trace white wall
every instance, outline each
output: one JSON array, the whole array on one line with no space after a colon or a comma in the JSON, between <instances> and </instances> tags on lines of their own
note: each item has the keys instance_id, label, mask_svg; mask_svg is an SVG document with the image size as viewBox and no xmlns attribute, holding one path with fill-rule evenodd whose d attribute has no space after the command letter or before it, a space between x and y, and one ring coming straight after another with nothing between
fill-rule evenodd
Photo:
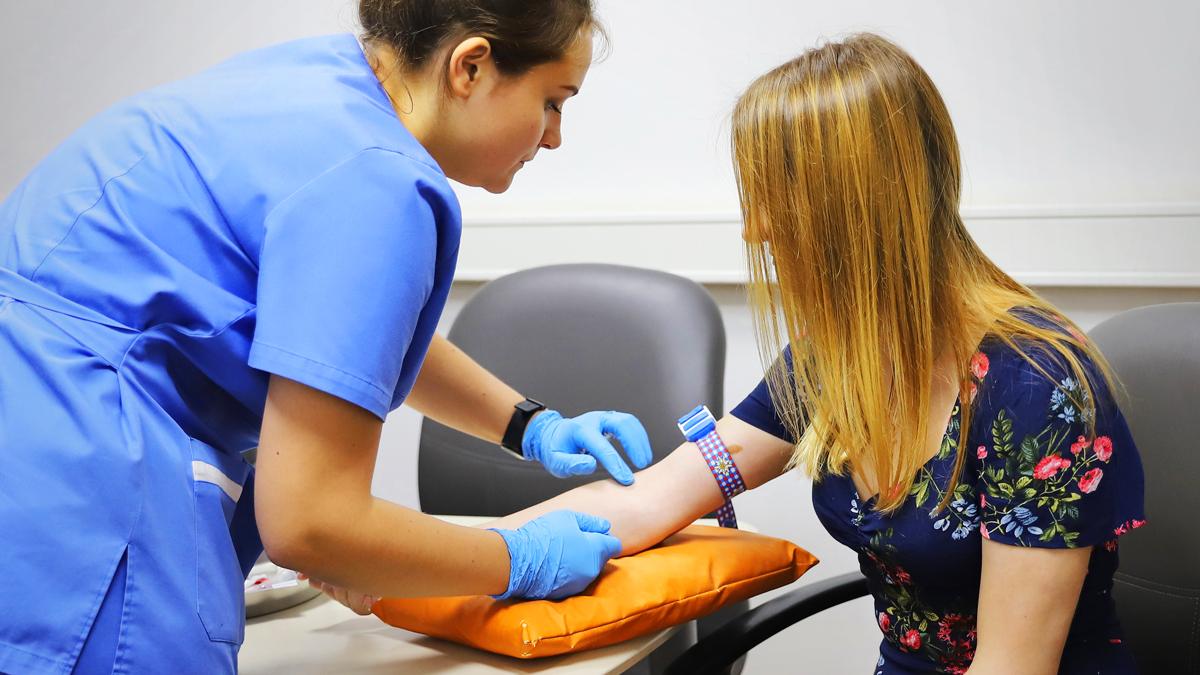
<instances>
[{"instance_id":1,"label":"white wall","mask_svg":"<svg viewBox=\"0 0 1200 675\"><path fill-rule=\"evenodd\" d=\"M674 270L706 283L719 302L728 332L727 407L740 399L760 377L748 310L735 283L742 278L735 197L724 126L732 101L750 79L823 37L863 29L880 30L910 50L938 82L957 124L966 168L966 214L973 232L990 254L1022 280L1038 286L1086 328L1121 309L1158 302L1200 299L1200 104L1200 45L1192 35L1200 20L1200 4L1185 0L1131 3L1114 0L1011 0L1005 3L947 3L931 1L798 2L794 0L597 0L614 40L611 57L594 68L581 96L567 107L564 147L527 167L510 193L499 197L461 190L467 222L460 277L443 322L449 322L480 282L508 270L558 261L605 260ZM354 29L352 0L171 0L0 2L0 153L0 196L8 193L35 162L83 121L124 95L191 73L241 50L299 36ZM869 672L878 635L866 606L851 606L789 632L756 650L748 672L758 674L804 670L832 674ZM852 569L854 556L827 537L811 514L808 486L796 476L786 476L737 500L740 516L765 532L798 541L825 560L805 581ZM374 488L379 495L415 506L417 415L401 410L388 422Z\"/></svg>"},{"instance_id":2,"label":"white wall","mask_svg":"<svg viewBox=\"0 0 1200 675\"><path fill-rule=\"evenodd\" d=\"M581 96L567 105L563 149L541 154L502 197L461 188L467 224L460 279L479 280L532 265L579 260L611 261L674 270L705 282L736 282L743 277L726 121L734 99L752 78L822 38L860 30L881 31L909 49L931 71L957 123L966 169L965 214L974 233L1002 265L1030 284L1196 287L1200 280L1193 253L1200 245L1200 87L1191 84L1200 70L1200 46L1190 32L1200 21L1200 2L1169 0L1143 5L1110 0L1015 0L1005 3L892 2L879 0L845 3L784 0L597 0L612 37L610 58L594 66ZM173 1L121 0L78 2L0 3L0 51L6 104L0 108L0 195L7 194L38 159L87 118L123 96L203 68L238 51L304 35L356 29L354 0Z\"/></svg>"},{"instance_id":3,"label":"white wall","mask_svg":"<svg viewBox=\"0 0 1200 675\"><path fill-rule=\"evenodd\" d=\"M1200 22L1200 4L1183 0L1136 4L1114 0L1013 0L1001 3L948 3L929 0L834 2L783 0L600 0L599 6L614 35L612 58L594 68L579 100L568 105L564 146L555 157L528 166L519 186L499 200L469 197L467 204L487 204L488 213L588 210L719 211L735 207L724 128L734 98L754 77L824 38L859 30L876 30L896 40L923 63L942 91L958 129L967 169L966 202L971 206L1093 204L1196 201L1200 158L1185 149L1200 147L1200 90L1187 84L1200 69L1200 51L1191 33Z\"/></svg>"},{"instance_id":4,"label":"white wall","mask_svg":"<svg viewBox=\"0 0 1200 675\"><path fill-rule=\"evenodd\" d=\"M968 207L1196 203L1200 181L1200 88L1194 86L1200 55L1193 31L1200 22L1200 4L1186 0L1129 3L1118 0L1013 0L1003 3L947 3L930 0L834 2L783 0L596 0L613 37L611 57L593 69L580 98L567 104L564 147L529 165L509 194L496 198L474 190L463 194L469 219L507 215L643 212L732 212L736 205L726 148L725 119L736 96L752 78L822 38L862 29L879 30L910 50L940 86L958 127L966 167ZM198 70L236 52L298 36L354 29L354 0L171 0L112 0L104 1L0 2L0 60L4 91L0 193L5 195L34 162L85 119L122 96Z\"/></svg>"}]
</instances>

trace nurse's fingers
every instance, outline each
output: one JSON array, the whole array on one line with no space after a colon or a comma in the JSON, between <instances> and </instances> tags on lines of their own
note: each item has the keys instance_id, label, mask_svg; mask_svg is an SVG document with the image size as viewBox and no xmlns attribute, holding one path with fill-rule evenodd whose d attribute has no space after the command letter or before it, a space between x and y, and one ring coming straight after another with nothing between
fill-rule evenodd
<instances>
[{"instance_id":1,"label":"nurse's fingers","mask_svg":"<svg viewBox=\"0 0 1200 675\"><path fill-rule=\"evenodd\" d=\"M349 604L347 596L347 590L339 587L326 585L324 592L338 602L348 607L349 607Z\"/></svg>"},{"instance_id":2,"label":"nurse's fingers","mask_svg":"<svg viewBox=\"0 0 1200 675\"><path fill-rule=\"evenodd\" d=\"M634 415L618 412L610 412L604 416L602 424L602 431L612 435L619 441L632 462L638 469L642 469L649 465L653 458L650 441L643 425Z\"/></svg>"},{"instance_id":3,"label":"nurse's fingers","mask_svg":"<svg viewBox=\"0 0 1200 675\"><path fill-rule=\"evenodd\" d=\"M593 457L619 482L624 485L631 485L634 480L632 472L622 459L607 438L597 428L579 425L573 437L577 447L584 450Z\"/></svg>"},{"instance_id":4,"label":"nurse's fingers","mask_svg":"<svg viewBox=\"0 0 1200 675\"><path fill-rule=\"evenodd\" d=\"M362 615L370 614L370 609L373 602L369 597L362 594L351 591L348 589L337 587L332 587L336 589L336 599L342 604L353 611L357 614Z\"/></svg>"},{"instance_id":5,"label":"nurse's fingers","mask_svg":"<svg viewBox=\"0 0 1200 675\"><path fill-rule=\"evenodd\" d=\"M359 615L371 615L371 609L378 598L354 592L344 588L309 578L310 584L332 599L342 604Z\"/></svg>"},{"instance_id":6,"label":"nurse's fingers","mask_svg":"<svg viewBox=\"0 0 1200 675\"><path fill-rule=\"evenodd\" d=\"M353 601L348 607L360 615L367 615L371 614L371 609L377 599L371 596L358 594L350 597Z\"/></svg>"}]
</instances>

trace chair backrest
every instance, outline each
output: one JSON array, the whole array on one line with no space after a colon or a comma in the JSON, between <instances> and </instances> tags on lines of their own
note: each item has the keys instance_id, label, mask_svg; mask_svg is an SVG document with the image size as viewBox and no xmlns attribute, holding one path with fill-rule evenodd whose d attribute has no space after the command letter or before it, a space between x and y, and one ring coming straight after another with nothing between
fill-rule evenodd
<instances>
[{"instance_id":1,"label":"chair backrest","mask_svg":"<svg viewBox=\"0 0 1200 675\"><path fill-rule=\"evenodd\" d=\"M1143 673L1200 673L1200 518L1200 493L1195 482L1200 478L1200 303L1178 303L1143 307L1123 312L1096 326L1089 334L1111 363L1128 396L1122 407L1143 459L1146 483L1145 501L1148 525L1121 538L1119 569L1113 591L1126 638Z\"/></svg>"},{"instance_id":2,"label":"chair backrest","mask_svg":"<svg viewBox=\"0 0 1200 675\"><path fill-rule=\"evenodd\" d=\"M721 414L725 355L724 327L716 303L700 285L669 273L615 265L575 264L536 268L511 274L485 285L468 301L452 325L448 339L520 392L570 416L591 410L616 409L636 414L647 429L656 462L681 442L674 420L699 403L707 403L716 416ZM576 486L606 476L601 467L591 476L561 479L549 475L539 464L520 461L500 448L425 419L419 444L418 483L422 511L441 514L502 515L517 511Z\"/></svg>"}]
</instances>

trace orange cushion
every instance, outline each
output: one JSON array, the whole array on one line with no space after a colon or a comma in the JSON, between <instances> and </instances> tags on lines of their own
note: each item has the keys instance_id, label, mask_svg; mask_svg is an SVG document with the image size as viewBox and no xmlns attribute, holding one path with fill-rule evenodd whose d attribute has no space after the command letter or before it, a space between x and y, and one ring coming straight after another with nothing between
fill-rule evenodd
<instances>
[{"instance_id":1,"label":"orange cushion","mask_svg":"<svg viewBox=\"0 0 1200 675\"><path fill-rule=\"evenodd\" d=\"M818 562L814 556L788 541L733 529L691 525L658 545L633 556L611 560L593 585L585 593L559 601L537 600L497 600L484 596L402 599L385 597L372 608L377 617L394 626L513 657L538 658L610 645L700 617L725 606L792 582Z\"/></svg>"}]
</instances>

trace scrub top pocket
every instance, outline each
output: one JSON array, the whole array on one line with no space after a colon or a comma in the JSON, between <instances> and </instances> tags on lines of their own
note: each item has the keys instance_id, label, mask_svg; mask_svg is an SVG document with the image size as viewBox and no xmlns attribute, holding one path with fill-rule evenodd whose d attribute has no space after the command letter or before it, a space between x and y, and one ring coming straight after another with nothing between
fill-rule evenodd
<instances>
[{"instance_id":1,"label":"scrub top pocket","mask_svg":"<svg viewBox=\"0 0 1200 675\"><path fill-rule=\"evenodd\" d=\"M239 456L231 456L192 438L192 468L194 488L197 579L197 611L210 640L241 645L244 637L244 577L230 531L238 501L242 497L243 487L250 473L250 466Z\"/></svg>"}]
</instances>

